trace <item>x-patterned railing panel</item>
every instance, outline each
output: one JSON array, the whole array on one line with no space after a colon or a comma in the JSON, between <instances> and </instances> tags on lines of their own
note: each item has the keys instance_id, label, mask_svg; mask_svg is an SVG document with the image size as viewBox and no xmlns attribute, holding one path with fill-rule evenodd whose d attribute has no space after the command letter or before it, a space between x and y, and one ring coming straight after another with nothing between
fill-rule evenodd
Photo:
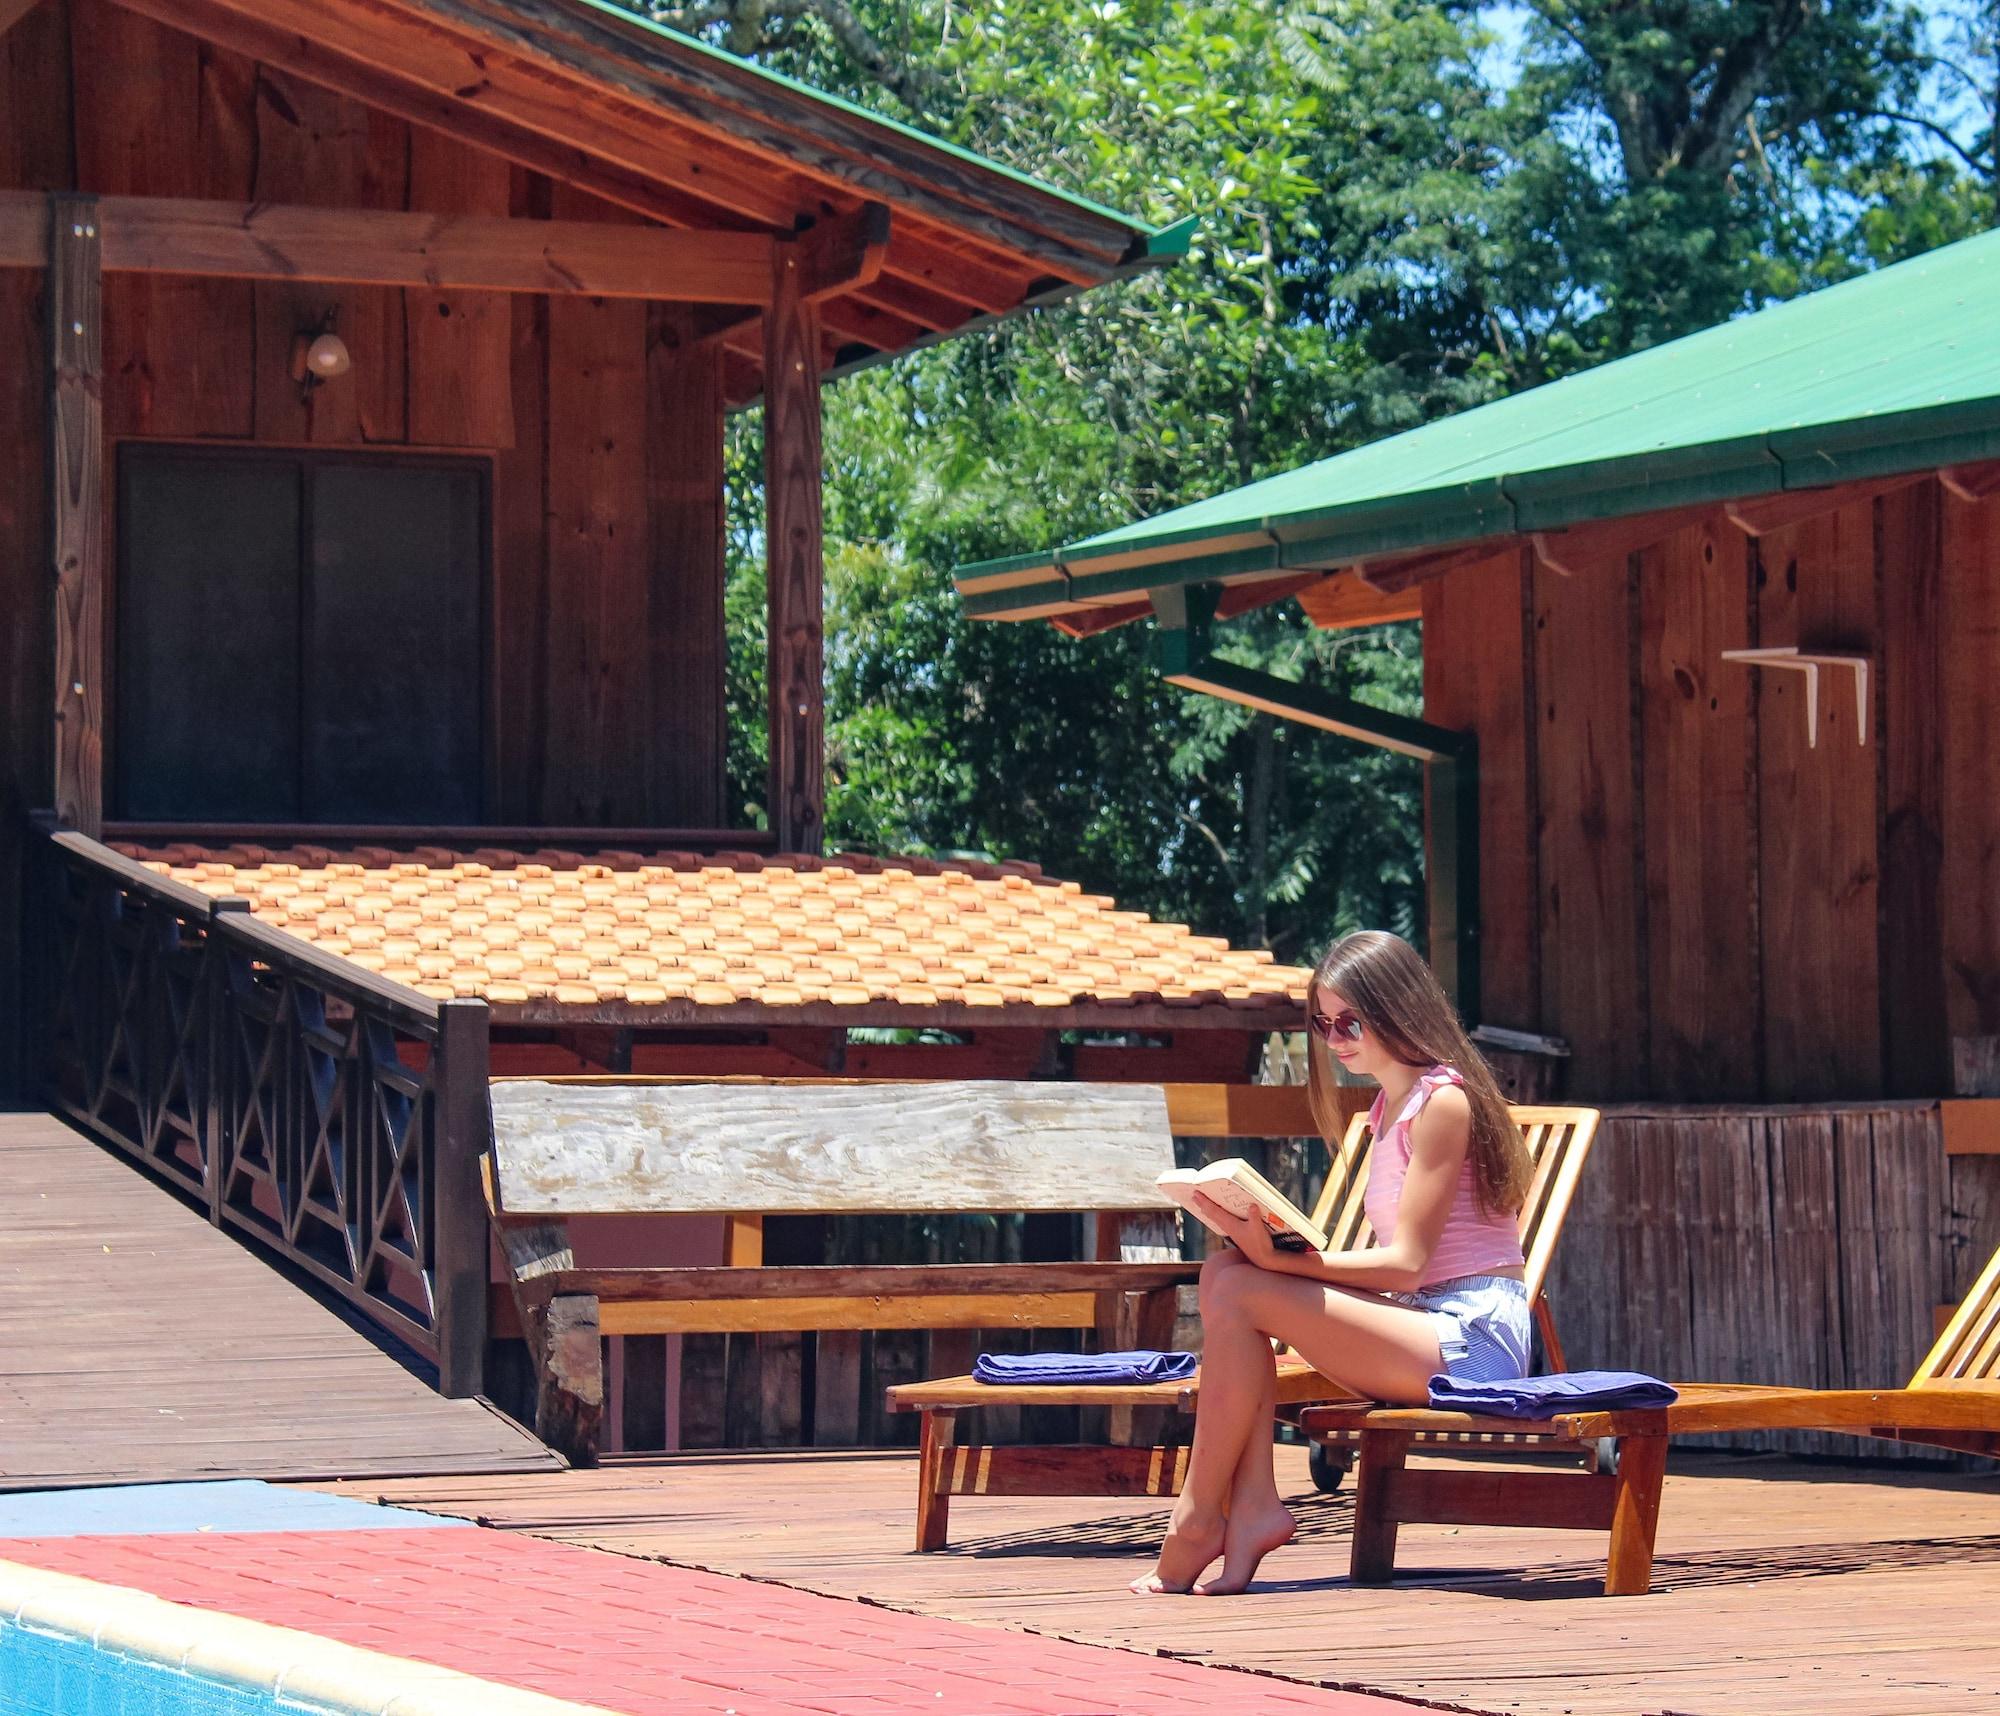
<instances>
[{"instance_id":1,"label":"x-patterned railing panel","mask_svg":"<svg viewBox=\"0 0 2000 1716\"><path fill-rule=\"evenodd\" d=\"M446 1393L476 1392L483 1355L487 1234L477 1164L491 1130L486 1107L486 1006L476 999L437 1002L256 921L236 900L213 901L75 834L51 839L48 967L53 985L48 1050L54 1106L204 1200L214 1221L252 1237L333 1290L438 1366Z\"/></svg>"}]
</instances>

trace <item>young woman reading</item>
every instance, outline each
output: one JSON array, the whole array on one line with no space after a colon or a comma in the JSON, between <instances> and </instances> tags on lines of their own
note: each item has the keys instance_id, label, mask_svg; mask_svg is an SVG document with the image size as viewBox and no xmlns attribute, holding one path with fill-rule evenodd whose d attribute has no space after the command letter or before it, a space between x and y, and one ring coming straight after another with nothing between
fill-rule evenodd
<instances>
[{"instance_id":1,"label":"young woman reading","mask_svg":"<svg viewBox=\"0 0 2000 1716\"><path fill-rule=\"evenodd\" d=\"M1429 1377L1442 1371L1493 1381L1526 1374L1530 1317L1516 1220L1530 1181L1530 1159L1497 1085L1430 970L1407 943L1387 933L1362 931L1339 940L1316 969L1308 994L1308 1073L1312 1112L1331 1147L1341 1134L1331 1061L1379 1083L1365 1206L1378 1243L1359 1250L1321 1253L1278 1249L1261 1219L1236 1219L1207 1199L1201 1213L1232 1242L1205 1262L1199 1288L1204 1334L1200 1399L1186 1479L1155 1569L1131 1587L1141 1593L1233 1594L1247 1587L1264 1555L1291 1540L1296 1524L1276 1492L1272 1445L1276 1372L1272 1339L1282 1341L1334 1382L1362 1398L1416 1405L1427 1401ZM1195 1583L1219 1555L1218 1576Z\"/></svg>"}]
</instances>

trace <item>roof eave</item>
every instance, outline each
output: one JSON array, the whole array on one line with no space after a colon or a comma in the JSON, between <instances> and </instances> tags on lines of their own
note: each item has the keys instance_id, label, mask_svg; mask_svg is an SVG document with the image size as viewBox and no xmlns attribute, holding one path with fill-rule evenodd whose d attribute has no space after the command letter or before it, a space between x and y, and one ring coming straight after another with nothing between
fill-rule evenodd
<instances>
[{"instance_id":1,"label":"roof eave","mask_svg":"<svg viewBox=\"0 0 2000 1716\"><path fill-rule=\"evenodd\" d=\"M986 619L1050 617L1157 588L1267 573L1336 568L1362 558L1471 543L1495 537L1881 477L2000 457L2000 397L1818 425L1769 430L1759 435L1497 478L1124 542L1084 542L1059 552L965 565L954 576L969 616ZM1090 562L1124 558L1120 569L1089 571ZM1252 534L1265 538L1262 547L1243 546Z\"/></svg>"}]
</instances>

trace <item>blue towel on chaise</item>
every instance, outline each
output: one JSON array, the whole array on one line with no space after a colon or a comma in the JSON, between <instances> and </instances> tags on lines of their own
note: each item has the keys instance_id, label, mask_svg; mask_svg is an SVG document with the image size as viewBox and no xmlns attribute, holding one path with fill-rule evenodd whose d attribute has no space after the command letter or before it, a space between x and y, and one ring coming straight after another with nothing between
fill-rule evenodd
<instances>
[{"instance_id":1,"label":"blue towel on chaise","mask_svg":"<svg viewBox=\"0 0 2000 1716\"><path fill-rule=\"evenodd\" d=\"M980 1354L974 1364L973 1377L985 1384L1093 1385L1140 1384L1183 1380L1195 1375L1199 1362L1193 1353L1138 1350L1090 1355L1064 1353Z\"/></svg>"},{"instance_id":2,"label":"blue towel on chaise","mask_svg":"<svg viewBox=\"0 0 2000 1716\"><path fill-rule=\"evenodd\" d=\"M1542 1419L1569 1412L1656 1409L1672 1404L1678 1395L1671 1385L1639 1373L1585 1371L1499 1381L1483 1381L1442 1374L1430 1378L1429 1397L1432 1408L1511 1418Z\"/></svg>"}]
</instances>

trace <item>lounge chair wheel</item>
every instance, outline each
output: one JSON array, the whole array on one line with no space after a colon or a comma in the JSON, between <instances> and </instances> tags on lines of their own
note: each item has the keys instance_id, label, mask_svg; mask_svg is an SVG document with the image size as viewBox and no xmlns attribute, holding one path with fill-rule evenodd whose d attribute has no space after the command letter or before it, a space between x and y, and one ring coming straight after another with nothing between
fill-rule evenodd
<instances>
[{"instance_id":1,"label":"lounge chair wheel","mask_svg":"<svg viewBox=\"0 0 2000 1716\"><path fill-rule=\"evenodd\" d=\"M1333 1494L1339 1490L1353 1462L1354 1455L1351 1449L1337 1449L1325 1443L1313 1442L1309 1452L1309 1471L1315 1487L1320 1493Z\"/></svg>"},{"instance_id":2,"label":"lounge chair wheel","mask_svg":"<svg viewBox=\"0 0 2000 1716\"><path fill-rule=\"evenodd\" d=\"M1615 1475L1618 1470L1620 1443L1617 1437L1603 1437L1597 1439L1595 1445L1595 1471L1607 1475Z\"/></svg>"}]
</instances>

